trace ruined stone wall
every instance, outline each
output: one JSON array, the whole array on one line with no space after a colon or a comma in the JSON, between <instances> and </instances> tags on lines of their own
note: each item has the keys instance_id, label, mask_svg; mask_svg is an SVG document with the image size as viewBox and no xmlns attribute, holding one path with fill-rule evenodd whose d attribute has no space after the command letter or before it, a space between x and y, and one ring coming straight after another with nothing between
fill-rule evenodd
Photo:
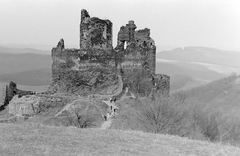
<instances>
[{"instance_id":1,"label":"ruined stone wall","mask_svg":"<svg viewBox=\"0 0 240 156\"><path fill-rule=\"evenodd\" d=\"M74 60L78 60L78 56L79 50L75 49L63 49L61 50L57 47L52 49L52 78L53 82L57 82L58 81L63 77L65 73L72 70L73 69L77 70L75 69L78 67L78 63Z\"/></svg>"},{"instance_id":2,"label":"ruined stone wall","mask_svg":"<svg viewBox=\"0 0 240 156\"><path fill-rule=\"evenodd\" d=\"M62 85L70 84L73 79L80 79L80 77L84 75L83 72L91 71L110 70L115 66L115 57L114 52L112 46L112 25L111 21L107 20L103 20L95 17L90 17L87 11L83 9L81 12L80 33L80 49L65 49L63 38L58 42L57 47L52 49L52 61L53 59L52 68L52 75L53 83L57 83L63 79L66 81L69 77L69 82L65 82ZM84 82L80 82L83 84L88 84L85 79ZM84 78L89 77L90 73L88 73L89 75Z\"/></svg>"},{"instance_id":3,"label":"ruined stone wall","mask_svg":"<svg viewBox=\"0 0 240 156\"><path fill-rule=\"evenodd\" d=\"M102 49L95 50L88 50L87 52L83 49L60 49L57 47L52 49L52 80L51 91L56 92L67 92L71 93L82 92L88 92L92 94L96 92L100 88L101 84L106 83L105 81L111 81L110 85L112 83L118 82L117 77L112 71L115 66L114 56L111 50L107 51ZM108 87L107 84L105 87ZM103 85L102 89L104 89Z\"/></svg>"},{"instance_id":4,"label":"ruined stone wall","mask_svg":"<svg viewBox=\"0 0 240 156\"><path fill-rule=\"evenodd\" d=\"M164 74L157 74L155 75L154 76L154 80L153 80L155 84L153 85L155 85L155 89L159 92L166 94L169 94L170 88L170 76L168 76Z\"/></svg>"},{"instance_id":5,"label":"ruined stone wall","mask_svg":"<svg viewBox=\"0 0 240 156\"><path fill-rule=\"evenodd\" d=\"M117 47L113 49L112 44L112 23L108 20L103 20L95 17L91 17L86 10L81 10L80 35L80 49L65 49L64 40L62 39L59 41L56 47L52 49L52 78L53 82L51 86L52 90L60 92L77 92L86 91L86 93L93 94L101 90L100 88L107 90L106 88L112 85L119 85L118 76L120 72L123 79L123 83L125 84L124 79L136 69L141 71L146 70L148 74L145 79L151 79L151 75L155 75L156 57L156 47L154 41L150 36L150 29L134 30L137 28L133 21L129 21L129 23L121 27L118 33ZM158 89L169 90L169 77L161 75L163 76L155 76L156 85L159 85Z\"/></svg>"},{"instance_id":6,"label":"ruined stone wall","mask_svg":"<svg viewBox=\"0 0 240 156\"><path fill-rule=\"evenodd\" d=\"M59 43L57 47L52 49L52 79L53 81L48 91L55 93L56 92L61 92L74 93L84 95L94 94L98 92L104 93L102 92L109 91L106 93L113 94L115 92L119 82L118 78L113 68L115 68L115 61L114 56L113 49L107 49L95 48L97 47L87 49L83 48L79 49L65 49L59 47L65 47L60 44Z\"/></svg>"},{"instance_id":7,"label":"ruined stone wall","mask_svg":"<svg viewBox=\"0 0 240 156\"><path fill-rule=\"evenodd\" d=\"M112 22L108 20L104 20L94 17L91 18L89 14L86 10L83 9L81 12L80 34L80 48L83 49L112 49Z\"/></svg>"},{"instance_id":8,"label":"ruined stone wall","mask_svg":"<svg viewBox=\"0 0 240 156\"><path fill-rule=\"evenodd\" d=\"M125 25L127 26L122 26L118 34L118 40L117 47L115 48L117 55L116 53L117 59L117 66L122 69L125 70L132 70L137 68L141 69L142 68L149 70L150 74L154 74L155 72L155 66L156 49L155 44L153 40L150 36L150 29L145 28L141 30L135 31L136 27L137 28L133 21L129 21L129 23Z\"/></svg>"},{"instance_id":9,"label":"ruined stone wall","mask_svg":"<svg viewBox=\"0 0 240 156\"><path fill-rule=\"evenodd\" d=\"M135 36L136 46L141 48L140 49L144 52L142 52L144 56L144 62L143 66L150 71L150 73L154 74L155 73L156 61L156 48L155 43L153 39L151 39L150 34L150 29L146 28L145 29L139 30L135 32Z\"/></svg>"}]
</instances>

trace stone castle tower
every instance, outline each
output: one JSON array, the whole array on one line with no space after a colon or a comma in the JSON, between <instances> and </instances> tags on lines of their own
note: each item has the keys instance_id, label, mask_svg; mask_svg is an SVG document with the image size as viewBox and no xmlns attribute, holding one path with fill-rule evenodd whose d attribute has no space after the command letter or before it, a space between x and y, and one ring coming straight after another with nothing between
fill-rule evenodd
<instances>
[{"instance_id":1,"label":"stone castle tower","mask_svg":"<svg viewBox=\"0 0 240 156\"><path fill-rule=\"evenodd\" d=\"M71 92L77 91L81 92L80 90L84 88L90 90L97 91L105 79L109 79L113 80L115 76L112 75L112 71L120 71L115 74L121 73L123 80L134 70L144 70L148 71L149 79L153 85L152 87L169 92L169 85L170 77L165 75L155 73L156 63L156 47L154 41L150 36L150 29L146 28L140 30L136 30L137 27L131 19L126 25L121 27L118 33L117 46L113 49L112 42L112 29L113 23L109 20L103 20L96 17L91 17L87 11L83 9L81 12L80 31L80 49L65 49L63 38L60 40L56 48L52 48L52 58L53 62L52 67L52 77L53 81L52 85L57 93L71 90Z\"/></svg>"}]
</instances>

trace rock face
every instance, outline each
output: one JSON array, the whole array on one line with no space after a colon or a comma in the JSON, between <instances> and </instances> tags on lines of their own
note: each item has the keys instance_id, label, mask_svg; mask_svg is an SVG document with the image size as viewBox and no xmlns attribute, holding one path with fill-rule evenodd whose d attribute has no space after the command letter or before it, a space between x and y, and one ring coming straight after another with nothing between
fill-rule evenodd
<instances>
[{"instance_id":1,"label":"rock face","mask_svg":"<svg viewBox=\"0 0 240 156\"><path fill-rule=\"evenodd\" d=\"M71 101L70 98L66 97L49 96L47 95L27 95L20 97L17 95L15 95L9 103L8 108L8 112L13 115L18 116L30 116L40 113L45 114L43 113L48 113L48 115L51 115L51 113L55 114L56 113L55 111L63 108L64 105L70 101Z\"/></svg>"},{"instance_id":2,"label":"rock face","mask_svg":"<svg viewBox=\"0 0 240 156\"><path fill-rule=\"evenodd\" d=\"M17 88L17 84L11 81L8 86L7 84L3 89L2 102L0 104L0 112L3 108L4 109L5 106L7 106L14 96L17 95L20 97L24 95L32 95L36 93L32 91L29 91L21 90Z\"/></svg>"},{"instance_id":3,"label":"rock face","mask_svg":"<svg viewBox=\"0 0 240 156\"><path fill-rule=\"evenodd\" d=\"M154 41L150 36L150 29L146 28L141 30L134 30L137 28L133 21L129 21L129 23L121 27L118 36L117 46L113 50L112 43L112 22L108 20L104 20L94 17L90 17L89 13L85 10L81 10L80 35L80 49L65 49L63 38L60 40L56 48L52 48L52 84L50 88L50 92L66 92L86 95L93 94L108 94L110 95L116 93L117 88L122 86L119 82L119 74L123 82L124 86L129 86L130 81L126 81L127 77L132 74L134 70L144 71L145 75L141 78L148 80L149 84L148 87L152 88L156 88L165 92L165 90L169 90L169 85L170 77L163 75L155 75L156 53L156 47ZM154 77L154 82L152 78L152 77Z\"/></svg>"}]
</instances>

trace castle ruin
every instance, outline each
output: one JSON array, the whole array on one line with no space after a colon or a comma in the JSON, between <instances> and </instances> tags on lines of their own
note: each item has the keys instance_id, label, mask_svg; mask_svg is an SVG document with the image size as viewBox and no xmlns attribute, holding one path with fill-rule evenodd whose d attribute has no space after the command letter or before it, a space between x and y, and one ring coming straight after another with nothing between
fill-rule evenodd
<instances>
[{"instance_id":1,"label":"castle ruin","mask_svg":"<svg viewBox=\"0 0 240 156\"><path fill-rule=\"evenodd\" d=\"M129 21L129 23L121 27L118 33L117 46L113 49L112 42L112 29L113 23L109 20L103 20L96 17L91 17L87 11L83 9L81 12L80 33L80 49L65 49L64 42L62 38L56 47L52 49L52 79L51 92L64 92L82 94L92 94L97 93L108 94L112 94L117 90L117 86L122 82L125 87L130 85L126 82L127 77L137 70L142 71L144 70L147 74L143 77L149 82L150 88L154 88L159 91L167 93L169 92L169 86L170 76L155 73L156 63L156 47L154 41L150 36L150 29L146 28L141 30L134 30L138 27L134 23L134 21Z\"/></svg>"}]
</instances>

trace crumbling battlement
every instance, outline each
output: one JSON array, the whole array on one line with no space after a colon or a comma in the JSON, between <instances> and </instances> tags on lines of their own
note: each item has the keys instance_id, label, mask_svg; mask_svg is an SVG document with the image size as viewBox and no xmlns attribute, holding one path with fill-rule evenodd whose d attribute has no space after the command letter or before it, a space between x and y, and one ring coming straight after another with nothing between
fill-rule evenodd
<instances>
[{"instance_id":1,"label":"crumbling battlement","mask_svg":"<svg viewBox=\"0 0 240 156\"><path fill-rule=\"evenodd\" d=\"M156 90L161 91L159 92L164 93L169 94L170 88L170 76L163 74L157 74L153 76L153 82Z\"/></svg>"},{"instance_id":2,"label":"crumbling battlement","mask_svg":"<svg viewBox=\"0 0 240 156\"><path fill-rule=\"evenodd\" d=\"M108 20L104 20L94 17L91 18L89 14L86 10L83 9L81 12L80 34L80 48L83 49L112 49L112 22Z\"/></svg>"},{"instance_id":3,"label":"crumbling battlement","mask_svg":"<svg viewBox=\"0 0 240 156\"><path fill-rule=\"evenodd\" d=\"M150 74L155 74L155 65L156 49L155 44L153 40L150 36L150 29L147 28L140 30L135 31L136 27L137 28L133 21L129 21L129 23L124 26L121 27L119 32L118 35L117 47L115 48L118 68L120 68L124 70L131 70L135 68L144 68L148 70Z\"/></svg>"},{"instance_id":4,"label":"crumbling battlement","mask_svg":"<svg viewBox=\"0 0 240 156\"><path fill-rule=\"evenodd\" d=\"M72 93L78 90L83 89L99 91L98 87L102 86L107 87L107 81L112 81L115 85L118 81L116 79L117 75L121 74L123 78L128 74L135 69L148 71L149 78L153 75L155 75L156 57L156 47L154 41L150 36L150 29L146 28L140 30L136 30L137 27L131 19L126 25L121 27L118 33L117 45L113 50L112 43L112 22L109 20L103 20L96 17L91 17L87 11L83 9L81 12L80 33L80 49L65 49L64 40L62 39L59 41L56 47L52 49L52 78L53 82L51 86L55 86L56 91L68 91L69 88L74 88L74 90L70 89ZM158 89L169 89L169 77L163 75L161 76L155 76L154 84L159 85Z\"/></svg>"},{"instance_id":5,"label":"crumbling battlement","mask_svg":"<svg viewBox=\"0 0 240 156\"><path fill-rule=\"evenodd\" d=\"M21 90L17 88L17 84L11 81L8 86L7 84L3 89L2 102L1 100L0 107L0 111L4 109L9 103L15 95L18 95L18 97L21 97L25 95L33 95L37 93L33 91L29 91Z\"/></svg>"}]
</instances>

